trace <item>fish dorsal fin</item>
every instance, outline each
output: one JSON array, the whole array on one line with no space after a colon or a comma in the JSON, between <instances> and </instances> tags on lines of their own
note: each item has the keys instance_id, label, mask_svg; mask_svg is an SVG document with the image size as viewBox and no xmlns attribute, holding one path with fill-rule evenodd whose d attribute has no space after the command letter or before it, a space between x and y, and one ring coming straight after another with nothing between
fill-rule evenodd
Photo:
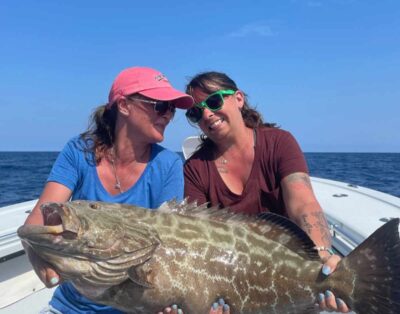
<instances>
[{"instance_id":1,"label":"fish dorsal fin","mask_svg":"<svg viewBox=\"0 0 400 314\"><path fill-rule=\"evenodd\" d=\"M179 202L175 199L168 201L166 201L160 205L161 206L157 209L159 212L166 213L171 213L186 214L191 215L192 211L205 210L208 208L206 203L200 206L197 205L197 202L193 202L189 203L187 198L186 197L183 201Z\"/></svg>"},{"instance_id":2,"label":"fish dorsal fin","mask_svg":"<svg viewBox=\"0 0 400 314\"><path fill-rule=\"evenodd\" d=\"M292 221L282 216L271 213L264 213L257 217L257 227L264 233L266 237L279 243L303 257L303 258L311 260L321 260L313 242L305 232L296 224Z\"/></svg>"},{"instance_id":3,"label":"fish dorsal fin","mask_svg":"<svg viewBox=\"0 0 400 314\"><path fill-rule=\"evenodd\" d=\"M247 215L242 214L233 212L230 208L221 208L217 206L212 207L208 207L209 203L205 203L198 206L196 201L189 203L187 197L181 202L179 203L174 200L165 202L157 210L164 213L171 213L180 215L185 216L196 219L210 220L226 222L235 221L235 222L246 221L250 219L255 219Z\"/></svg>"},{"instance_id":4,"label":"fish dorsal fin","mask_svg":"<svg viewBox=\"0 0 400 314\"><path fill-rule=\"evenodd\" d=\"M201 205L197 205L197 202L189 202L186 197L182 202L178 202L174 200L164 202L157 210L163 213L172 213L190 217L202 219L219 220L224 220L233 218L235 216L236 221L239 216L244 216L241 214L237 214L231 211L227 208L222 209L218 207L208 207L209 203L205 203Z\"/></svg>"},{"instance_id":5,"label":"fish dorsal fin","mask_svg":"<svg viewBox=\"0 0 400 314\"><path fill-rule=\"evenodd\" d=\"M282 216L271 213L264 213L259 216L251 216L244 214L234 212L228 208L221 209L217 207L207 208L208 203L197 206L196 202L190 203L186 199L179 203L174 200L163 203L158 210L167 213L174 213L199 219L206 219L224 222L228 224L233 223L246 223L255 227L268 238L283 245L308 260L320 260L318 253L314 248L316 246L306 233L296 224L290 220Z\"/></svg>"}]
</instances>

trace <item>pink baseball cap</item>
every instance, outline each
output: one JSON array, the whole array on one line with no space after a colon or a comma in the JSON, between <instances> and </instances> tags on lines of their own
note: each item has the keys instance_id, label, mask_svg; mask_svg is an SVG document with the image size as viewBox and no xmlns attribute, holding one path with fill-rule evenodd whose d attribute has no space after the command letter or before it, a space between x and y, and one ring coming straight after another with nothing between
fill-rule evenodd
<instances>
[{"instance_id":1,"label":"pink baseball cap","mask_svg":"<svg viewBox=\"0 0 400 314\"><path fill-rule=\"evenodd\" d=\"M154 69L145 67L132 67L124 70L118 74L113 83L109 95L109 101L107 105L108 109L122 97L137 93L155 100L170 101L174 101L174 104L177 108L186 109L190 108L194 102L192 97L173 88L166 77L160 72Z\"/></svg>"}]
</instances>

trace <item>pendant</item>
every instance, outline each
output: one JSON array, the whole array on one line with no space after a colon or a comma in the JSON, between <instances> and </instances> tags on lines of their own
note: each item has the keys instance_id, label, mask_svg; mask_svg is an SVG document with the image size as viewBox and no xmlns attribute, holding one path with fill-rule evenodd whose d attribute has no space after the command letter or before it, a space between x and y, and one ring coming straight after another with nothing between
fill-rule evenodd
<instances>
[{"instance_id":1,"label":"pendant","mask_svg":"<svg viewBox=\"0 0 400 314\"><path fill-rule=\"evenodd\" d=\"M228 170L226 168L222 167L217 167L218 172L221 173L228 173Z\"/></svg>"},{"instance_id":2,"label":"pendant","mask_svg":"<svg viewBox=\"0 0 400 314\"><path fill-rule=\"evenodd\" d=\"M119 182L117 182L114 187L115 189L120 190L121 190L121 186Z\"/></svg>"}]
</instances>

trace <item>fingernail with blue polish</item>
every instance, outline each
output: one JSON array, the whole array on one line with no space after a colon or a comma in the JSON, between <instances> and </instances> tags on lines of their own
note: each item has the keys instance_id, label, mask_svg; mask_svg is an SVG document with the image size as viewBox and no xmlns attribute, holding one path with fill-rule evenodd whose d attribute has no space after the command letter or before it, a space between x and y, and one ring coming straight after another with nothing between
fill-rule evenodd
<instances>
[{"instance_id":1,"label":"fingernail with blue polish","mask_svg":"<svg viewBox=\"0 0 400 314\"><path fill-rule=\"evenodd\" d=\"M183 314L183 311L180 309L178 309L177 313L179 314Z\"/></svg>"},{"instance_id":2,"label":"fingernail with blue polish","mask_svg":"<svg viewBox=\"0 0 400 314\"><path fill-rule=\"evenodd\" d=\"M177 308L178 308L176 304L174 304L171 306L173 310L177 310Z\"/></svg>"},{"instance_id":3,"label":"fingernail with blue polish","mask_svg":"<svg viewBox=\"0 0 400 314\"><path fill-rule=\"evenodd\" d=\"M336 298L336 302L338 306L340 306L344 305L344 301L342 299L338 298Z\"/></svg>"},{"instance_id":4,"label":"fingernail with blue polish","mask_svg":"<svg viewBox=\"0 0 400 314\"><path fill-rule=\"evenodd\" d=\"M221 298L218 300L218 304L222 306L226 303L225 302L223 298Z\"/></svg>"},{"instance_id":5,"label":"fingernail with blue polish","mask_svg":"<svg viewBox=\"0 0 400 314\"><path fill-rule=\"evenodd\" d=\"M322 267L322 273L327 276L328 275L331 273L331 268L329 266L325 265Z\"/></svg>"},{"instance_id":6,"label":"fingernail with blue polish","mask_svg":"<svg viewBox=\"0 0 400 314\"><path fill-rule=\"evenodd\" d=\"M60 280L56 277L52 277L50 280L50 282L52 285L56 285L59 281Z\"/></svg>"},{"instance_id":7,"label":"fingernail with blue polish","mask_svg":"<svg viewBox=\"0 0 400 314\"><path fill-rule=\"evenodd\" d=\"M228 304L224 304L223 306L223 310L224 312L229 311L229 305Z\"/></svg>"},{"instance_id":8,"label":"fingernail with blue polish","mask_svg":"<svg viewBox=\"0 0 400 314\"><path fill-rule=\"evenodd\" d=\"M326 298L330 298L333 294L332 293L330 290L326 290L325 292L325 296Z\"/></svg>"},{"instance_id":9,"label":"fingernail with blue polish","mask_svg":"<svg viewBox=\"0 0 400 314\"><path fill-rule=\"evenodd\" d=\"M325 299L325 295L323 293L319 293L318 296L318 301L321 302Z\"/></svg>"},{"instance_id":10,"label":"fingernail with blue polish","mask_svg":"<svg viewBox=\"0 0 400 314\"><path fill-rule=\"evenodd\" d=\"M213 310L217 310L218 308L218 303L216 302L212 304L214 305L212 306Z\"/></svg>"}]
</instances>

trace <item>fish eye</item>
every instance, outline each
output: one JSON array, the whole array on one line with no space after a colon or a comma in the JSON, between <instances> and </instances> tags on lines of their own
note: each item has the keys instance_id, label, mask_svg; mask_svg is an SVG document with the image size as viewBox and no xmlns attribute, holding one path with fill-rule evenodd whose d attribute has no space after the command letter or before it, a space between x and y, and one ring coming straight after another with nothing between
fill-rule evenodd
<instances>
[{"instance_id":1,"label":"fish eye","mask_svg":"<svg viewBox=\"0 0 400 314\"><path fill-rule=\"evenodd\" d=\"M90 208L95 209L99 209L99 205L96 203L90 203L89 206Z\"/></svg>"}]
</instances>

